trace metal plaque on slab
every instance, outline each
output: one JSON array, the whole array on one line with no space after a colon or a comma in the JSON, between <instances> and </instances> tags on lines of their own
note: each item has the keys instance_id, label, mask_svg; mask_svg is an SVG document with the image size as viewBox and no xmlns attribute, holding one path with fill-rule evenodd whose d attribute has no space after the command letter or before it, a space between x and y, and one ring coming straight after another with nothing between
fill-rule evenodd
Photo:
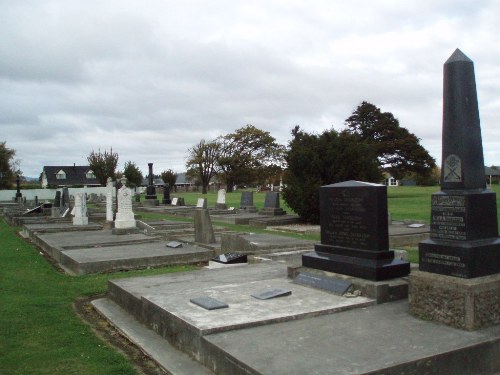
<instances>
[{"instance_id":1,"label":"metal plaque on slab","mask_svg":"<svg viewBox=\"0 0 500 375\"><path fill-rule=\"evenodd\" d=\"M294 280L294 282L303 285L325 290L333 293L338 295L342 295L347 292L352 285L352 283L348 281L341 279L333 277L329 277L303 272L301 272Z\"/></svg>"},{"instance_id":2,"label":"metal plaque on slab","mask_svg":"<svg viewBox=\"0 0 500 375\"><path fill-rule=\"evenodd\" d=\"M259 292L251 295L252 297L263 300L266 300L274 298L288 296L292 294L292 291L290 290L278 288L273 288L275 289L271 289Z\"/></svg>"},{"instance_id":3,"label":"metal plaque on slab","mask_svg":"<svg viewBox=\"0 0 500 375\"><path fill-rule=\"evenodd\" d=\"M208 310L212 310L224 308L228 308L229 306L225 303L216 299L209 297L198 297L196 298L190 299L190 303L191 302L199 306Z\"/></svg>"},{"instance_id":4,"label":"metal plaque on slab","mask_svg":"<svg viewBox=\"0 0 500 375\"><path fill-rule=\"evenodd\" d=\"M182 243L181 243L177 241L171 241L166 244L166 247L174 248L178 248L182 247Z\"/></svg>"}]
</instances>

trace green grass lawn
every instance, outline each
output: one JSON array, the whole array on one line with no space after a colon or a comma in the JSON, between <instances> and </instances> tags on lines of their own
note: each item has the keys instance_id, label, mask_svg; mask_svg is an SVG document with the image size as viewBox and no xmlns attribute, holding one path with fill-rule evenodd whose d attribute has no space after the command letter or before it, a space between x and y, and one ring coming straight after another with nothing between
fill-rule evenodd
<instances>
[{"instance_id":1,"label":"green grass lawn","mask_svg":"<svg viewBox=\"0 0 500 375\"><path fill-rule=\"evenodd\" d=\"M56 271L32 245L19 238L16 233L20 228L10 227L0 218L0 262L1 266L0 279L0 375L13 374L82 374L137 374L136 370L125 357L114 350L96 336L88 325L82 322L73 311L72 304L78 297L93 295L106 292L107 279L189 270L193 267L173 267L131 272L73 277Z\"/></svg>"}]
</instances>

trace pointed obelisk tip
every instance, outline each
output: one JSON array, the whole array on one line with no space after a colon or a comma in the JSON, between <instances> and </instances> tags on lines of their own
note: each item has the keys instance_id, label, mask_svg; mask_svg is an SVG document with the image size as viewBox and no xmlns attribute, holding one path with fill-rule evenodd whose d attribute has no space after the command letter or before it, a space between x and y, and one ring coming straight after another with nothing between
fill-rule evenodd
<instances>
[{"instance_id":1,"label":"pointed obelisk tip","mask_svg":"<svg viewBox=\"0 0 500 375\"><path fill-rule=\"evenodd\" d=\"M445 63L446 64L456 62L461 62L459 61L466 62L472 62L472 60L465 55L461 50L457 48L454 52Z\"/></svg>"}]
</instances>

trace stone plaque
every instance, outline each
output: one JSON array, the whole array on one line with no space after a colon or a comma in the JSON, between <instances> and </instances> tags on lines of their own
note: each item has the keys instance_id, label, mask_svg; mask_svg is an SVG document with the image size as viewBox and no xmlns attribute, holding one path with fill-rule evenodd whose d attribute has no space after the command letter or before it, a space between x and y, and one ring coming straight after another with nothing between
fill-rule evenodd
<instances>
[{"instance_id":1,"label":"stone plaque","mask_svg":"<svg viewBox=\"0 0 500 375\"><path fill-rule=\"evenodd\" d=\"M203 308L208 310L212 310L224 308L228 308L229 307L226 303L210 297L199 297L191 299L189 301Z\"/></svg>"},{"instance_id":2,"label":"stone plaque","mask_svg":"<svg viewBox=\"0 0 500 375\"><path fill-rule=\"evenodd\" d=\"M184 245L180 242L176 241L171 241L166 244L166 247L173 248L179 248L183 246Z\"/></svg>"},{"instance_id":3,"label":"stone plaque","mask_svg":"<svg viewBox=\"0 0 500 375\"><path fill-rule=\"evenodd\" d=\"M253 297L262 300L266 300L281 297L288 296L292 294L292 291L290 290L279 288L275 288L263 291L250 295Z\"/></svg>"},{"instance_id":4,"label":"stone plaque","mask_svg":"<svg viewBox=\"0 0 500 375\"><path fill-rule=\"evenodd\" d=\"M351 282L341 279L333 277L327 277L322 275L318 275L305 272L301 272L294 280L296 283L328 291L338 295L342 295L348 291L351 288L352 284Z\"/></svg>"},{"instance_id":5,"label":"stone plaque","mask_svg":"<svg viewBox=\"0 0 500 375\"><path fill-rule=\"evenodd\" d=\"M461 182L462 180L461 159L456 155L452 154L447 157L444 162L444 182Z\"/></svg>"}]
</instances>

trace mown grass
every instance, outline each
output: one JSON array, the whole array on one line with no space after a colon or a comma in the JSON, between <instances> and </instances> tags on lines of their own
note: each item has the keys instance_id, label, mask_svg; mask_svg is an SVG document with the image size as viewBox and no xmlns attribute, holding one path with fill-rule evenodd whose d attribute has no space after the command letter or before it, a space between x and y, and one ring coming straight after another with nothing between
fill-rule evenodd
<instances>
[{"instance_id":1,"label":"mown grass","mask_svg":"<svg viewBox=\"0 0 500 375\"><path fill-rule=\"evenodd\" d=\"M76 316L72 307L73 302L80 296L89 296L105 292L108 279L190 270L193 267L169 267L151 270L74 277L61 273L54 269L34 247L17 236L19 228L9 227L1 218L0 223L0 262L1 266L0 279L0 374L80 374L137 374L136 370L127 359L94 335L93 331Z\"/></svg>"}]
</instances>

